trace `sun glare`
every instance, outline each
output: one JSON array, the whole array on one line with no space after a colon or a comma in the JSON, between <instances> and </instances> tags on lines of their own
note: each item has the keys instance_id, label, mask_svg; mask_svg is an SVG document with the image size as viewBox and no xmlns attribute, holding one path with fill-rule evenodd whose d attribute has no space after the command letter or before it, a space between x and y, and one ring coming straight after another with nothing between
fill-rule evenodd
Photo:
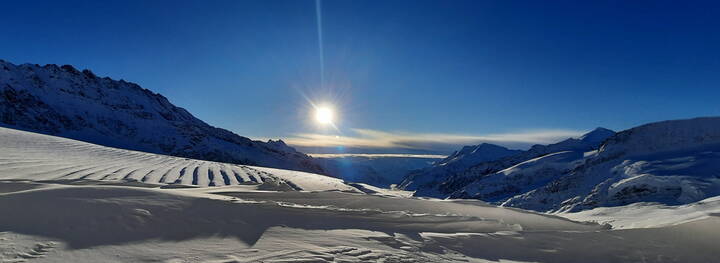
<instances>
[{"instance_id":1,"label":"sun glare","mask_svg":"<svg viewBox=\"0 0 720 263\"><path fill-rule=\"evenodd\" d=\"M333 121L334 116L333 111L330 107L324 106L320 106L315 109L315 118L318 123L323 124L331 124Z\"/></svg>"}]
</instances>

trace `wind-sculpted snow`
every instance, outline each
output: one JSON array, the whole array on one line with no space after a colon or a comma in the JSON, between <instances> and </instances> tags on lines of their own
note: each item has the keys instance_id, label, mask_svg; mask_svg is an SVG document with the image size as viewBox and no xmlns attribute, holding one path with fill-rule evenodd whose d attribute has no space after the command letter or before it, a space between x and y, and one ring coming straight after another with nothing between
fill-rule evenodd
<instances>
[{"instance_id":1,"label":"wind-sculpted snow","mask_svg":"<svg viewBox=\"0 0 720 263\"><path fill-rule=\"evenodd\" d=\"M249 190L240 186L197 188L160 189L156 186L98 185L90 183L78 185L21 181L0 181L0 207L4 213L0 218L0 262L7 262L346 262L576 262L580 258L585 262L712 262L717 256L716 244L720 239L720 218L712 216L699 220L663 228L612 230L593 224L582 224L552 216L486 205L479 201L451 201L398 198L341 192L274 192Z\"/></svg>"},{"instance_id":2,"label":"wind-sculpted snow","mask_svg":"<svg viewBox=\"0 0 720 263\"><path fill-rule=\"evenodd\" d=\"M650 228L655 228L664 227L710 218L714 216L720 216L720 196L716 196L696 202L682 205L670 206L657 203L649 203L645 202L632 204L623 206L605 207L599 207L574 213L557 213L556 215L579 221L588 221L597 222L603 224L610 224L615 229Z\"/></svg>"},{"instance_id":3,"label":"wind-sculpted snow","mask_svg":"<svg viewBox=\"0 0 720 263\"><path fill-rule=\"evenodd\" d=\"M250 165L257 165L319 173L324 173L323 169L310 157L293 149L281 141L259 142L237 135L229 131L211 126L196 118L187 111L172 104L163 96L129 82L97 76L88 70L80 71L69 65L59 67L53 64L42 66L29 64L17 65L0 60L0 126L16 128L75 139L107 146L205 160Z\"/></svg>"},{"instance_id":4,"label":"wind-sculpted snow","mask_svg":"<svg viewBox=\"0 0 720 263\"><path fill-rule=\"evenodd\" d=\"M0 129L0 179L53 180L90 180L113 181L134 181L150 184L186 185L203 186L242 185L256 186L262 189L285 190L328 190L357 191L353 187L346 185L339 179L321 175L302 172L243 165L239 165L198 160L113 148L52 136L4 128Z\"/></svg>"}]
</instances>

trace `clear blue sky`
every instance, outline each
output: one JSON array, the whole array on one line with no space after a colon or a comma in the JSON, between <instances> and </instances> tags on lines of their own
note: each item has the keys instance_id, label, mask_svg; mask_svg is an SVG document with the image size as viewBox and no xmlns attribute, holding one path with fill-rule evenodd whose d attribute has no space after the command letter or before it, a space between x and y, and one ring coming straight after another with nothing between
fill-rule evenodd
<instances>
[{"instance_id":1,"label":"clear blue sky","mask_svg":"<svg viewBox=\"0 0 720 263\"><path fill-rule=\"evenodd\" d=\"M706 1L323 1L322 8L326 86L321 90L315 1L28 1L4 1L0 10L0 57L13 63L68 64L90 69L100 75L129 80L163 95L209 123L254 138L290 138L303 135L338 133L319 129L307 122L308 100L333 102L340 111L339 135L358 136L358 129L407 135L488 135L544 130L583 131L599 126L620 130L651 121L720 114L720 3Z\"/></svg>"}]
</instances>

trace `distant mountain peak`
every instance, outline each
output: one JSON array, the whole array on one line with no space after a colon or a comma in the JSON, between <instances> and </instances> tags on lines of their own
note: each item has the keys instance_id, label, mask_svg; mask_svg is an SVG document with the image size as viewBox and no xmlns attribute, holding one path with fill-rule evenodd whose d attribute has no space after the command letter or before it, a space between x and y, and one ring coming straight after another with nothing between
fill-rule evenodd
<instances>
[{"instance_id":1,"label":"distant mountain peak","mask_svg":"<svg viewBox=\"0 0 720 263\"><path fill-rule=\"evenodd\" d=\"M443 164L460 161L465 162L475 162L483 160L493 160L516 153L517 151L509 149L505 147L493 144L487 143L482 143L477 145L463 146L460 151L455 152L443 160L438 163Z\"/></svg>"},{"instance_id":2,"label":"distant mountain peak","mask_svg":"<svg viewBox=\"0 0 720 263\"><path fill-rule=\"evenodd\" d=\"M578 139L584 142L597 145L601 143L608 138L614 135L615 135L616 132L612 130L600 127L598 127L593 130L579 137Z\"/></svg>"},{"instance_id":3,"label":"distant mountain peak","mask_svg":"<svg viewBox=\"0 0 720 263\"><path fill-rule=\"evenodd\" d=\"M486 143L473 146L466 146L429 168L409 174L400 186L412 190L417 190L416 195L427 195L444 198L449 194L471 183L476 179L501 170L528 160L555 153L564 152L572 152L562 156L582 156L584 152L596 149L604 141L615 134L611 129L597 128L577 138L569 138L554 144L544 145L534 145L528 151L513 150L497 145ZM475 179L467 179L471 176ZM507 186L513 189L514 186Z\"/></svg>"},{"instance_id":4,"label":"distant mountain peak","mask_svg":"<svg viewBox=\"0 0 720 263\"><path fill-rule=\"evenodd\" d=\"M509 150L508 148L501 146L489 143L481 143L477 145L472 145L464 146L458 151L454 152L457 153L454 155L470 154L474 154L476 153L481 154L488 153L492 151L505 151Z\"/></svg>"},{"instance_id":5,"label":"distant mountain peak","mask_svg":"<svg viewBox=\"0 0 720 263\"><path fill-rule=\"evenodd\" d=\"M616 206L639 202L655 202L672 205L684 204L720 194L720 180L716 180L720 162L720 117L705 117L692 119L664 121L646 124L616 133L609 129L597 128L577 138L570 138L550 145L536 145L526 151L494 161L485 161L460 171L439 166L409 174L400 186L415 191L415 195L443 198L473 198L508 206L541 211L577 211L602 206ZM589 155L589 150L598 150Z\"/></svg>"},{"instance_id":6,"label":"distant mountain peak","mask_svg":"<svg viewBox=\"0 0 720 263\"><path fill-rule=\"evenodd\" d=\"M489 143L481 143L476 146L476 148L481 149L504 149L506 150L509 149L503 146L498 145Z\"/></svg>"},{"instance_id":7,"label":"distant mountain peak","mask_svg":"<svg viewBox=\"0 0 720 263\"><path fill-rule=\"evenodd\" d=\"M442 160L437 162L430 167L423 169L414 171L405 178L401 184L402 188L411 189L419 189L417 190L427 189L427 186L436 185L454 174L454 173L466 170L470 167L480 163L492 161L515 155L523 151L517 150L512 150L502 146L488 143L482 143L477 145L465 146Z\"/></svg>"},{"instance_id":8,"label":"distant mountain peak","mask_svg":"<svg viewBox=\"0 0 720 263\"><path fill-rule=\"evenodd\" d=\"M606 133L616 133L613 130L602 127L596 127L596 128L589 132L584 135L586 135L596 133L601 133L599 132Z\"/></svg>"}]
</instances>

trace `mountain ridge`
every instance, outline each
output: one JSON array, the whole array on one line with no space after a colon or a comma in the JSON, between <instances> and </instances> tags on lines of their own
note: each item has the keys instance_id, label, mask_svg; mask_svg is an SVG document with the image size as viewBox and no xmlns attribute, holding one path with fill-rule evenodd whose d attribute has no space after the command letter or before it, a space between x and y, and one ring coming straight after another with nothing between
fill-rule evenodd
<instances>
[{"instance_id":1,"label":"mountain ridge","mask_svg":"<svg viewBox=\"0 0 720 263\"><path fill-rule=\"evenodd\" d=\"M99 77L87 69L81 71L70 65L59 66L52 64L42 66L35 64L16 65L0 59L0 125L7 127L65 137L108 146L190 158L239 164L256 165L318 173L327 173L311 157L297 151L280 141L261 142L252 140L229 131L212 126L198 119L186 110L172 104L166 97L124 80L114 80L108 77Z\"/></svg>"},{"instance_id":2,"label":"mountain ridge","mask_svg":"<svg viewBox=\"0 0 720 263\"><path fill-rule=\"evenodd\" d=\"M638 126L621 132L605 141L596 154L586 157L583 163L570 172L544 186L507 200L502 205L542 211L575 212L602 206L617 206L640 202L653 202L669 205L687 204L720 194L720 117L703 117L697 118L656 122Z\"/></svg>"},{"instance_id":3,"label":"mountain ridge","mask_svg":"<svg viewBox=\"0 0 720 263\"><path fill-rule=\"evenodd\" d=\"M456 192L484 175L499 171L517 164L555 152L568 151L586 151L598 147L597 141L603 139L602 136L607 136L614 132L608 129L602 128L597 128L577 138L569 138L554 144L544 145L536 144L526 151L514 150L509 154L498 158L483 160L472 160L468 162L466 166L459 169L446 169L439 165L426 169L409 173L400 185L402 189L416 190L418 195L442 198L448 197L459 198L468 198L468 196ZM425 179L426 182L418 184L414 179L419 177L429 177L433 178L440 177L440 181L432 179ZM472 148L474 146L466 146L462 149ZM452 155L445 159L451 159Z\"/></svg>"},{"instance_id":4,"label":"mountain ridge","mask_svg":"<svg viewBox=\"0 0 720 263\"><path fill-rule=\"evenodd\" d=\"M519 154L492 161L481 162L462 171L444 175L443 181L429 185L422 191L417 191L415 195L449 198L477 199L501 205L545 212L575 212L601 207L621 206L639 202L654 202L667 205L680 205L695 202L720 194L720 117L702 117L690 119L661 121L638 126L616 133L600 127L578 138L571 138L551 145L536 145Z\"/></svg>"}]
</instances>

